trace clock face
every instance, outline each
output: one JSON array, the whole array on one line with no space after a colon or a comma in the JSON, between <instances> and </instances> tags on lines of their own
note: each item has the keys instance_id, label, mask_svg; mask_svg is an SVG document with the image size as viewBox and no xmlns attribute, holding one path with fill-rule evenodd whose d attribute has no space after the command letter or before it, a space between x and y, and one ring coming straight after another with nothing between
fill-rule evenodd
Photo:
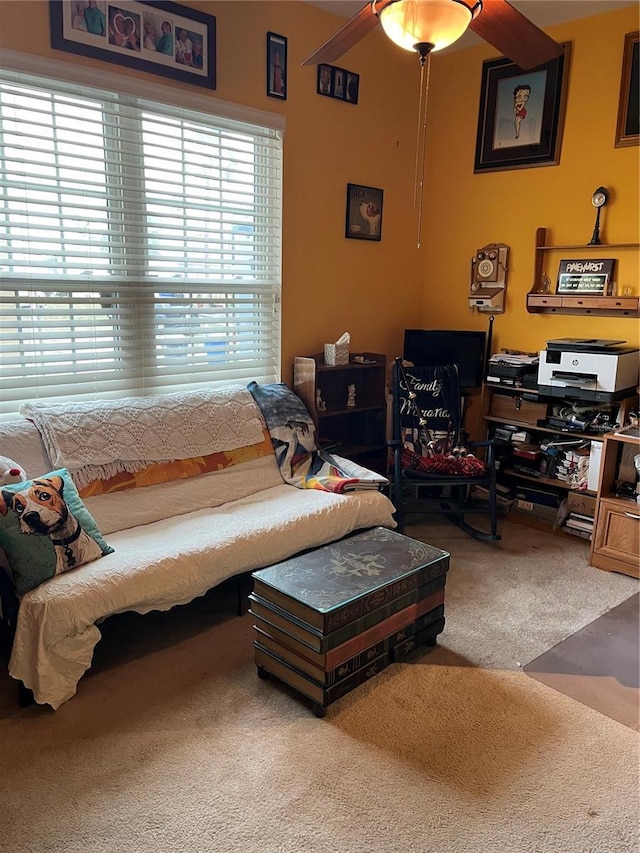
<instances>
[{"instance_id":1,"label":"clock face","mask_svg":"<svg viewBox=\"0 0 640 853\"><path fill-rule=\"evenodd\" d=\"M604 190L600 189L595 191L592 197L592 204L597 207L601 207L606 203L607 199L607 194Z\"/></svg>"}]
</instances>

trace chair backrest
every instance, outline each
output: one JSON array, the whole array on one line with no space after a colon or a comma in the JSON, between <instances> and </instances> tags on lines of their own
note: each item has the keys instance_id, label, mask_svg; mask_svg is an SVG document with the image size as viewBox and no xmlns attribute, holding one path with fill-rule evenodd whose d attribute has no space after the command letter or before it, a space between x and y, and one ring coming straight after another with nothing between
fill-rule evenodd
<instances>
[{"instance_id":1,"label":"chair backrest","mask_svg":"<svg viewBox=\"0 0 640 853\"><path fill-rule=\"evenodd\" d=\"M457 366L453 364L441 366L414 366L404 365L401 358L396 358L392 378L393 410L393 437L400 440L409 449L424 455L427 446L440 452L449 452L462 441L463 405Z\"/></svg>"}]
</instances>

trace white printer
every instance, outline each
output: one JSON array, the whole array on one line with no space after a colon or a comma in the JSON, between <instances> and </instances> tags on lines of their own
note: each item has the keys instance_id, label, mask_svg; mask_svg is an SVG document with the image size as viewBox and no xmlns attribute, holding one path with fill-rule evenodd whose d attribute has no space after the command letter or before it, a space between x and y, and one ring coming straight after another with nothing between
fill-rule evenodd
<instances>
[{"instance_id":1,"label":"white printer","mask_svg":"<svg viewBox=\"0 0 640 853\"><path fill-rule=\"evenodd\" d=\"M547 341L547 348L541 351L538 370L539 394L554 397L568 397L593 402L612 402L631 395L638 383L640 370L639 349L622 347L625 341L597 339L567 338Z\"/></svg>"}]
</instances>

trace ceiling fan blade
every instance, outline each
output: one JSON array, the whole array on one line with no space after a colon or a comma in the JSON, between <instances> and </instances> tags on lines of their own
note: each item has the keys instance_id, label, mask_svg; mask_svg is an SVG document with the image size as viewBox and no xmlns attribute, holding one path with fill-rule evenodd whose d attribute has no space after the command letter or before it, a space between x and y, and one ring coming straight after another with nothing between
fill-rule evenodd
<instances>
[{"instance_id":1,"label":"ceiling fan blade","mask_svg":"<svg viewBox=\"0 0 640 853\"><path fill-rule=\"evenodd\" d=\"M555 41L505 0L483 0L483 10L471 21L470 28L523 70L530 70L561 55L564 48Z\"/></svg>"},{"instance_id":2,"label":"ceiling fan blade","mask_svg":"<svg viewBox=\"0 0 640 853\"><path fill-rule=\"evenodd\" d=\"M378 17L371 2L367 2L362 8L325 42L300 64L307 65L323 63L330 63L338 59L368 33L375 28L378 22Z\"/></svg>"}]
</instances>

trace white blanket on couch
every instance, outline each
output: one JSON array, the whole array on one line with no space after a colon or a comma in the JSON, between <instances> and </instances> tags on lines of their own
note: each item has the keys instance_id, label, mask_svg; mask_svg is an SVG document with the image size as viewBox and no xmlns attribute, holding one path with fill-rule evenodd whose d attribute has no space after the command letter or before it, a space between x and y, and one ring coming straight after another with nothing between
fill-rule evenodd
<instances>
[{"instance_id":1,"label":"white blanket on couch","mask_svg":"<svg viewBox=\"0 0 640 853\"><path fill-rule=\"evenodd\" d=\"M55 404L24 403L20 409L21 414L37 426L53 467L68 468L79 488L94 480L111 476L121 471L136 472L148 463L203 456L259 443L263 438L264 425L251 395L244 386L234 385L216 389L206 388L153 396L89 402L75 402Z\"/></svg>"}]
</instances>

